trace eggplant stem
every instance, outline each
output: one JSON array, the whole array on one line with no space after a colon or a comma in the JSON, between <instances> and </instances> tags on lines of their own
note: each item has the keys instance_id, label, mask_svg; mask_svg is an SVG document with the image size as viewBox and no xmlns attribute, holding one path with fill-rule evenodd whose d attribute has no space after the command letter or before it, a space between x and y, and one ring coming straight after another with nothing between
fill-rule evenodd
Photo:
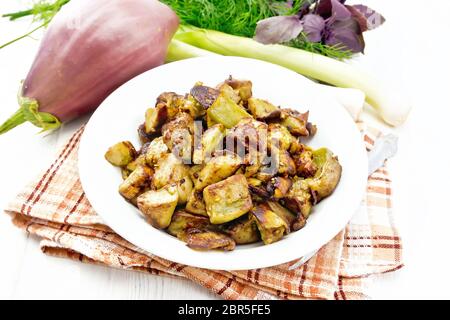
<instances>
[{"instance_id":1,"label":"eggplant stem","mask_svg":"<svg viewBox=\"0 0 450 320\"><path fill-rule=\"evenodd\" d=\"M7 120L0 126L0 135L1 135L5 133L19 125L25 122L26 122L25 116L23 112L22 108L21 108L17 111Z\"/></svg>"}]
</instances>

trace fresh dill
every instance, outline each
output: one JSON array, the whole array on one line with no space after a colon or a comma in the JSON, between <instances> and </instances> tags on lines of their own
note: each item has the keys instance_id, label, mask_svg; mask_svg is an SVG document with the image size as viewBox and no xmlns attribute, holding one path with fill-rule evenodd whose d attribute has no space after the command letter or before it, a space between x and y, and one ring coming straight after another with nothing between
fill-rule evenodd
<instances>
[{"instance_id":1,"label":"fresh dill","mask_svg":"<svg viewBox=\"0 0 450 320\"><path fill-rule=\"evenodd\" d=\"M162 0L162 2L171 7L177 14L183 23L192 25L201 28L215 30L239 36L249 37L253 37L256 27L257 22L259 21L279 14L282 9L282 5L287 1L249 0ZM285 6L284 14L288 15L296 13L304 0L294 0L291 8Z\"/></svg>"},{"instance_id":2,"label":"fresh dill","mask_svg":"<svg viewBox=\"0 0 450 320\"><path fill-rule=\"evenodd\" d=\"M332 46L328 45L318 42L313 42L307 41L306 36L302 33L298 38L290 42L286 45L307 51L319 54L339 60L349 59L353 56L353 52L340 45L336 45Z\"/></svg>"}]
</instances>

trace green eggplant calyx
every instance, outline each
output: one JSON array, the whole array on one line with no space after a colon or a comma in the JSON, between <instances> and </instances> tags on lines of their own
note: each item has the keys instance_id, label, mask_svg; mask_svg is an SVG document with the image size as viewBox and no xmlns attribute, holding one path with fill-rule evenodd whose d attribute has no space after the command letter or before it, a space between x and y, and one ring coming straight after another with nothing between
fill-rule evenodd
<instances>
[{"instance_id":1,"label":"green eggplant calyx","mask_svg":"<svg viewBox=\"0 0 450 320\"><path fill-rule=\"evenodd\" d=\"M28 121L34 125L42 129L40 133L50 130L58 129L61 125L60 120L55 116L49 113L43 112L39 112L39 105L37 100L25 97L19 96L18 100L20 107L13 115L2 124L0 126L0 135L4 134L17 126L22 124Z\"/></svg>"},{"instance_id":2,"label":"green eggplant calyx","mask_svg":"<svg viewBox=\"0 0 450 320\"><path fill-rule=\"evenodd\" d=\"M49 130L53 130L59 128L61 124L60 120L55 116L49 113L43 112L39 112L39 104L37 100L31 98L19 96L18 101L19 99L20 110L22 110L25 120L30 122L34 125L42 129L41 133Z\"/></svg>"}]
</instances>

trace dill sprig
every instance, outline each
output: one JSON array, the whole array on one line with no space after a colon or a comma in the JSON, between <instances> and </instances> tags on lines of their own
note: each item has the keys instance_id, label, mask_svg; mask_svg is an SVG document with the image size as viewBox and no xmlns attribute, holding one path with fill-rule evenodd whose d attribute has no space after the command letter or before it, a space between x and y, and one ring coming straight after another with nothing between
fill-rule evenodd
<instances>
[{"instance_id":1,"label":"dill sprig","mask_svg":"<svg viewBox=\"0 0 450 320\"><path fill-rule=\"evenodd\" d=\"M296 39L291 41L286 45L300 49L310 52L319 54L339 60L349 59L353 56L353 52L338 44L332 46L317 42L313 42L307 41L306 37L303 33Z\"/></svg>"},{"instance_id":2,"label":"dill sprig","mask_svg":"<svg viewBox=\"0 0 450 320\"><path fill-rule=\"evenodd\" d=\"M71 0L57 0L51 3L47 0L40 0L35 3L31 9L10 13L1 16L7 18L12 21L25 17L32 16L34 22L40 22L40 25L28 32L4 44L0 45L0 50L20 40L30 36L37 31L47 26L56 14L61 8L63 6Z\"/></svg>"}]
</instances>

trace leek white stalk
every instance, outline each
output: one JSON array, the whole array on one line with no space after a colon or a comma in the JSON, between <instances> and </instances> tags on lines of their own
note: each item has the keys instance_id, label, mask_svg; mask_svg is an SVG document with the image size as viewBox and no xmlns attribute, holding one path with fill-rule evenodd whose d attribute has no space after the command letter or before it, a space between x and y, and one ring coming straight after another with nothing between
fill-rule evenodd
<instances>
[{"instance_id":1,"label":"leek white stalk","mask_svg":"<svg viewBox=\"0 0 450 320\"><path fill-rule=\"evenodd\" d=\"M169 46L166 58L166 62L171 62L191 58L205 56L218 55L214 53L206 50L204 50L175 39L173 39L169 45Z\"/></svg>"},{"instance_id":2,"label":"leek white stalk","mask_svg":"<svg viewBox=\"0 0 450 320\"><path fill-rule=\"evenodd\" d=\"M259 59L286 67L303 75L338 87L359 89L365 93L367 102L376 109L385 122L394 126L400 125L405 121L410 110L410 106L387 87L383 86L381 82L354 66L317 54L294 48L281 45L264 45L251 39L227 34L215 31L186 26L182 26L176 34L175 39L199 48L224 55L231 55ZM171 49L169 47L169 57Z\"/></svg>"}]
</instances>

